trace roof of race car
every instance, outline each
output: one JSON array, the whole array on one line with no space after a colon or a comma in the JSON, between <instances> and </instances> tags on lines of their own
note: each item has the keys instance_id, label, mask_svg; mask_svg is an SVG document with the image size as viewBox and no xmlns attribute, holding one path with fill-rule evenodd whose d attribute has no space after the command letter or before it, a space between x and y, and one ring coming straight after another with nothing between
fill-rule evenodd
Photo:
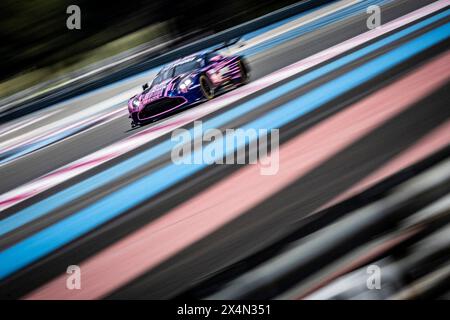
<instances>
[{"instance_id":1,"label":"roof of race car","mask_svg":"<svg viewBox=\"0 0 450 320\"><path fill-rule=\"evenodd\" d=\"M193 61L198 59L202 59L204 53L198 54L200 53L196 53L196 54L191 55L178 59L173 62L166 65L160 70L162 71L166 71L164 70L170 69L182 64Z\"/></svg>"}]
</instances>

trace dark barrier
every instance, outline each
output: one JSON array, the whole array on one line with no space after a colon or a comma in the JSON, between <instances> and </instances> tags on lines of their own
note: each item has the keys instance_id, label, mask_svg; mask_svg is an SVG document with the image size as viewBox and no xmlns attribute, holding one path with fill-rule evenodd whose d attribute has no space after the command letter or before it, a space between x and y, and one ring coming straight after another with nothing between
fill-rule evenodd
<instances>
[{"instance_id":1,"label":"dark barrier","mask_svg":"<svg viewBox=\"0 0 450 320\"><path fill-rule=\"evenodd\" d=\"M221 290L208 298L212 299L268 299L278 296L322 269L333 263L352 251L368 243L385 232L396 228L400 222L446 195L450 193L450 159L447 159L421 174L400 185L389 193L385 197L347 214L342 218L305 238L300 240L289 249L232 281ZM444 225L448 217L444 215Z\"/></svg>"}]
</instances>

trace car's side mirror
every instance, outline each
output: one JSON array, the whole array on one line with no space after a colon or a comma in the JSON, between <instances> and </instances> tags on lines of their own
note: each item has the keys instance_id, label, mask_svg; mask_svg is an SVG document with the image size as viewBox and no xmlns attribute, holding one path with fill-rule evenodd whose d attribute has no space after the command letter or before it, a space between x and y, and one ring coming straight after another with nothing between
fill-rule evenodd
<instances>
[{"instance_id":1,"label":"car's side mirror","mask_svg":"<svg viewBox=\"0 0 450 320\"><path fill-rule=\"evenodd\" d=\"M149 86L148 83L144 83L146 84L142 85L142 89L144 90L148 89Z\"/></svg>"}]
</instances>

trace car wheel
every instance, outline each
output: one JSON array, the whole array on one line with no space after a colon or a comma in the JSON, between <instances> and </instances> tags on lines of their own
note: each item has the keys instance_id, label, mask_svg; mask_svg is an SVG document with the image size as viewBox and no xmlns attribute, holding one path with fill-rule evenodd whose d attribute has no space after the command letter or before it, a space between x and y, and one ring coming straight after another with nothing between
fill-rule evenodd
<instances>
[{"instance_id":1,"label":"car wheel","mask_svg":"<svg viewBox=\"0 0 450 320\"><path fill-rule=\"evenodd\" d=\"M239 67L241 75L241 85L245 84L249 82L249 69L245 61L241 59L239 62Z\"/></svg>"},{"instance_id":2,"label":"car wheel","mask_svg":"<svg viewBox=\"0 0 450 320\"><path fill-rule=\"evenodd\" d=\"M214 96L214 88L211 82L206 75L201 75L199 79L200 85L201 90L204 97L208 100L212 99Z\"/></svg>"}]
</instances>

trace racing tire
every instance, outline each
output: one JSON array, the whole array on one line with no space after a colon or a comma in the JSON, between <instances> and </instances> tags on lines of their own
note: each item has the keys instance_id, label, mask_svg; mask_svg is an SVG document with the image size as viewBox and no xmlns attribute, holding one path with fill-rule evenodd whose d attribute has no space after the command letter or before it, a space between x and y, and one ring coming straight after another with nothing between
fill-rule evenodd
<instances>
[{"instance_id":1,"label":"racing tire","mask_svg":"<svg viewBox=\"0 0 450 320\"><path fill-rule=\"evenodd\" d=\"M247 64L244 59L240 59L239 62L239 66L241 74L241 81L240 85L243 85L248 83L250 79L249 70L249 68Z\"/></svg>"},{"instance_id":2,"label":"racing tire","mask_svg":"<svg viewBox=\"0 0 450 320\"><path fill-rule=\"evenodd\" d=\"M213 85L207 76L203 74L203 75L200 76L199 80L201 91L205 99L209 100L213 98L214 98L214 89Z\"/></svg>"}]
</instances>

